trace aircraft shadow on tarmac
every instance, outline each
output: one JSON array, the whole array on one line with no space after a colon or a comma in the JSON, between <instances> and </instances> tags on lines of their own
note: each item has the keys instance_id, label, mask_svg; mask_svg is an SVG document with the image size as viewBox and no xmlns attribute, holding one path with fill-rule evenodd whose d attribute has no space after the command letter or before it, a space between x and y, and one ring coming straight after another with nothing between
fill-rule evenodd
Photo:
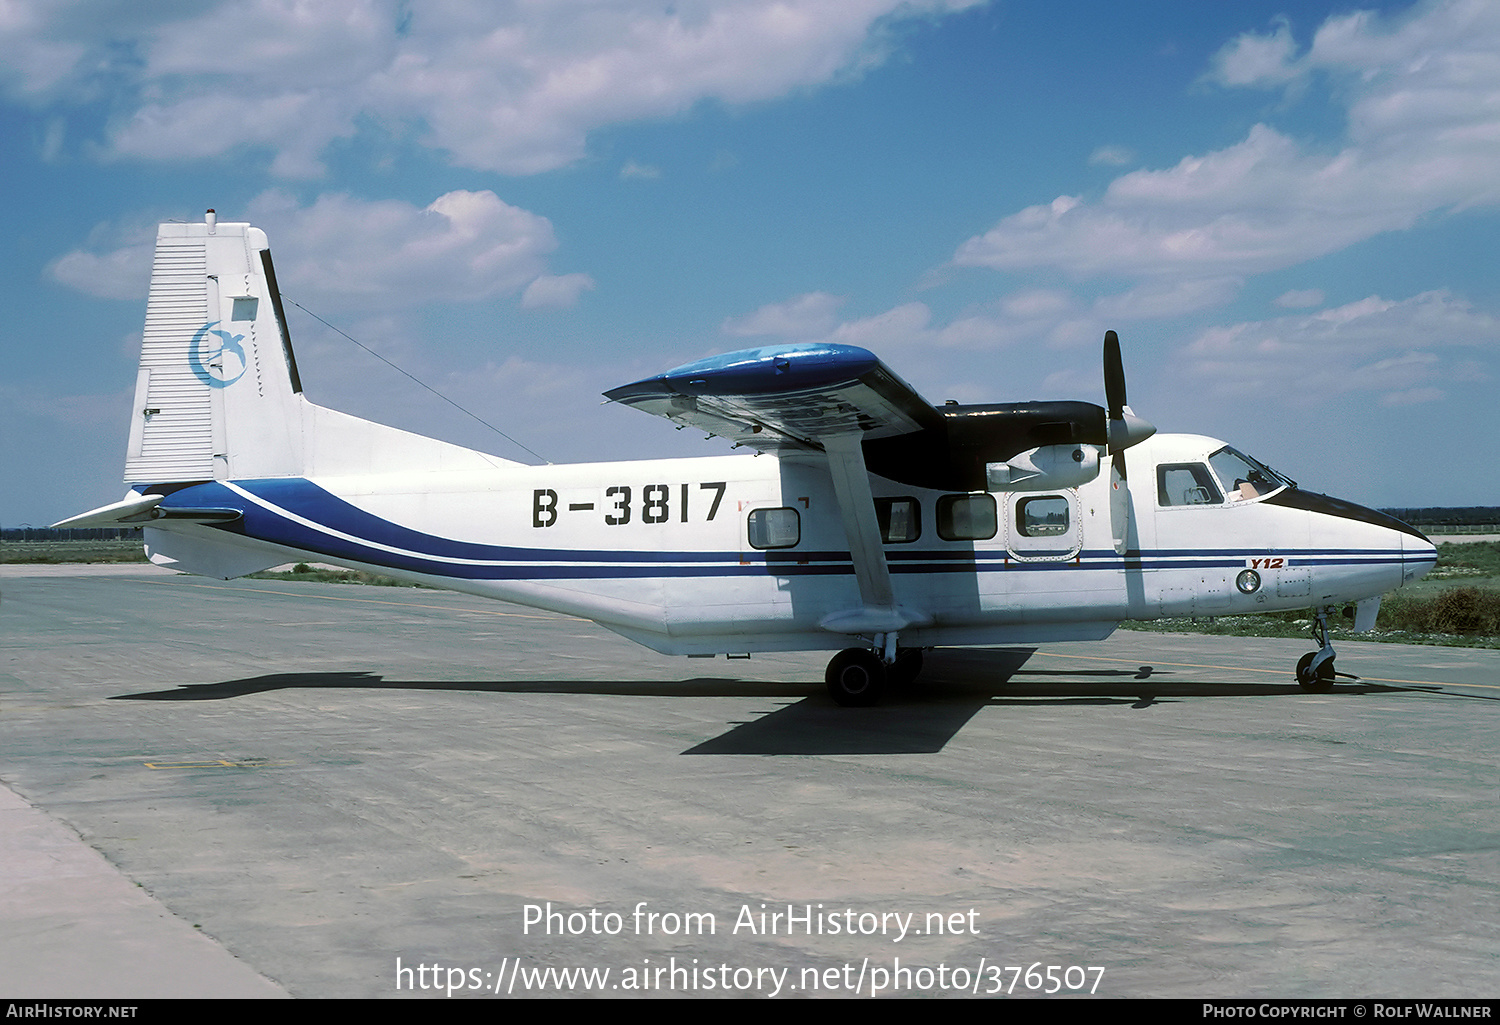
<instances>
[{"instance_id":1,"label":"aircraft shadow on tarmac","mask_svg":"<svg viewBox=\"0 0 1500 1025\"><path fill-rule=\"evenodd\" d=\"M955 649L930 654L919 685L891 691L880 706L860 709L840 708L828 697L822 685L702 677L676 681L529 680L505 681L397 681L369 672L280 673L211 684L187 684L168 690L114 696L113 700L212 701L287 689L341 689L426 690L540 694L577 694L655 697L766 697L775 706L682 753L686 754L804 755L930 753L941 750L980 709L990 706L1114 705L1140 710L1195 697L1291 696L1302 693L1292 681L1269 683L1221 683L1146 667L1113 669L1024 668L1036 649ZM1352 694L1405 689L1355 682L1334 686L1332 694Z\"/></svg>"}]
</instances>

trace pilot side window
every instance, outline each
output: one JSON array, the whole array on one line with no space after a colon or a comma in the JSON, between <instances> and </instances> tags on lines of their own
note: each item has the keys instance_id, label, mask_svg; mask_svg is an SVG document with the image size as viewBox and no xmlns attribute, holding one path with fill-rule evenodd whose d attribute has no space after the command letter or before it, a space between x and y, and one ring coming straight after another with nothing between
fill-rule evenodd
<instances>
[{"instance_id":1,"label":"pilot side window","mask_svg":"<svg viewBox=\"0 0 1500 1025\"><path fill-rule=\"evenodd\" d=\"M995 499L992 495L985 493L948 495L939 498L937 504L937 527L940 538L950 541L983 540L995 537L998 529L998 522Z\"/></svg>"},{"instance_id":2,"label":"pilot side window","mask_svg":"<svg viewBox=\"0 0 1500 1025\"><path fill-rule=\"evenodd\" d=\"M756 509L750 513L748 519L748 539L751 546L760 550L787 548L797 545L800 540L800 520L798 512L793 507Z\"/></svg>"},{"instance_id":3,"label":"pilot side window","mask_svg":"<svg viewBox=\"0 0 1500 1025\"><path fill-rule=\"evenodd\" d=\"M1222 497L1206 465L1199 463L1183 464L1163 464L1158 467L1158 502L1161 507L1179 507L1183 506L1222 503Z\"/></svg>"},{"instance_id":4,"label":"pilot side window","mask_svg":"<svg viewBox=\"0 0 1500 1025\"><path fill-rule=\"evenodd\" d=\"M882 539L886 543L907 543L915 541L920 537L921 528L920 504L915 498L875 498L875 509Z\"/></svg>"},{"instance_id":5,"label":"pilot side window","mask_svg":"<svg viewBox=\"0 0 1500 1025\"><path fill-rule=\"evenodd\" d=\"M1017 531L1024 537L1048 537L1066 534L1069 526L1069 502L1064 496L1044 496L1022 499L1016 506Z\"/></svg>"}]
</instances>

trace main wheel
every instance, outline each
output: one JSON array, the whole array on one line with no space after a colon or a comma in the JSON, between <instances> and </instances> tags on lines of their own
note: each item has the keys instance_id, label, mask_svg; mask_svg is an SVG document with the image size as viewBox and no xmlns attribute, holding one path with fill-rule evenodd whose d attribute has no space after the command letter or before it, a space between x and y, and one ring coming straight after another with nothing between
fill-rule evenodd
<instances>
[{"instance_id":1,"label":"main wheel","mask_svg":"<svg viewBox=\"0 0 1500 1025\"><path fill-rule=\"evenodd\" d=\"M1319 666L1315 674L1312 668L1312 663L1318 652L1309 652L1299 660L1296 671L1296 676L1299 686L1306 691L1314 693L1325 693L1331 690L1335 673L1334 660L1330 658Z\"/></svg>"},{"instance_id":2,"label":"main wheel","mask_svg":"<svg viewBox=\"0 0 1500 1025\"><path fill-rule=\"evenodd\" d=\"M836 703L848 707L872 706L879 701L886 679L886 667L878 656L866 649L852 648L840 652L830 660L825 675L825 681L830 695Z\"/></svg>"}]
</instances>

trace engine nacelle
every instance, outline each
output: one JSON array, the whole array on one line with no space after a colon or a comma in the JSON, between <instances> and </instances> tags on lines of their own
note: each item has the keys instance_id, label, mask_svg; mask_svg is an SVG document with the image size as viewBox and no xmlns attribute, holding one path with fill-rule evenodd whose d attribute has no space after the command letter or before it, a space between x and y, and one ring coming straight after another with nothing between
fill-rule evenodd
<instances>
[{"instance_id":1,"label":"engine nacelle","mask_svg":"<svg viewBox=\"0 0 1500 1025\"><path fill-rule=\"evenodd\" d=\"M1099 472L1101 453L1099 446L1087 444L1065 444L1036 447L1017 454L1005 462L985 463L987 491L1033 491L1056 490L1078 487L1096 478Z\"/></svg>"}]
</instances>

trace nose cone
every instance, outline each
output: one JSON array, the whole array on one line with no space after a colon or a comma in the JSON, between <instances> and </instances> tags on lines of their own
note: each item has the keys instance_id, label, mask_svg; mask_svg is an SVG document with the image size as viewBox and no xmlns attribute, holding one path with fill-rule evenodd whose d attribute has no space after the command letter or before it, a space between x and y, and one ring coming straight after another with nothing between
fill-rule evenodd
<instances>
[{"instance_id":1,"label":"nose cone","mask_svg":"<svg viewBox=\"0 0 1500 1025\"><path fill-rule=\"evenodd\" d=\"M1321 600L1353 600L1375 596L1418 579L1434 567L1437 555L1431 542L1418 530L1392 516L1343 500L1293 487L1267 497L1267 504L1303 510L1310 514L1307 522L1312 549L1325 560L1318 577L1327 583Z\"/></svg>"},{"instance_id":2,"label":"nose cone","mask_svg":"<svg viewBox=\"0 0 1500 1025\"><path fill-rule=\"evenodd\" d=\"M1403 574L1402 585L1411 583L1426 575L1436 564L1436 549L1432 542L1413 528L1407 527L1409 532L1402 536L1403 550L1402 560Z\"/></svg>"}]
</instances>

